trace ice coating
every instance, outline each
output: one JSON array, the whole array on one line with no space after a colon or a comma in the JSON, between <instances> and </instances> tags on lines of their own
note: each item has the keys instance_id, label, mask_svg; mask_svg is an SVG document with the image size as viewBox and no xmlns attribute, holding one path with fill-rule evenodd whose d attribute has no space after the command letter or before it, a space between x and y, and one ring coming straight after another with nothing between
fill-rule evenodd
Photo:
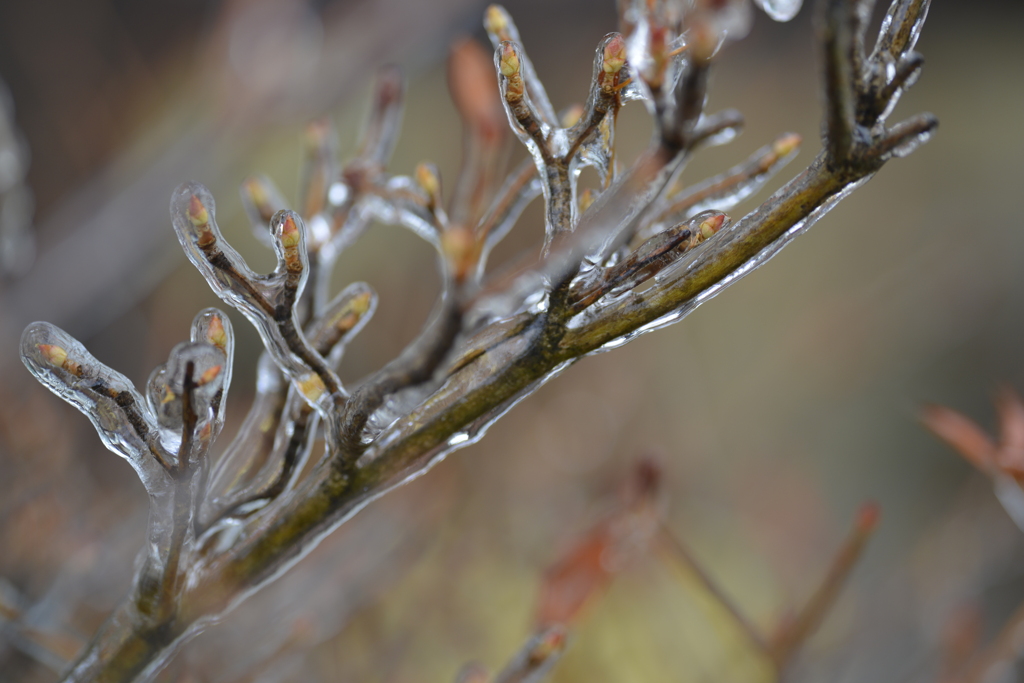
<instances>
[{"instance_id":1,"label":"ice coating","mask_svg":"<svg viewBox=\"0 0 1024 683\"><path fill-rule=\"evenodd\" d=\"M146 408L143 398L127 378L95 359L80 342L56 326L43 322L35 322L26 328L21 337L21 359L28 369L44 386L79 410L89 419L106 447L129 462L150 492L165 486L166 472L160 461L169 464L173 456L159 441L156 421Z\"/></svg>"},{"instance_id":2,"label":"ice coating","mask_svg":"<svg viewBox=\"0 0 1024 683\"><path fill-rule=\"evenodd\" d=\"M1024 531L1024 492L1013 479L1001 473L995 473L993 477L994 490L999 501L1009 516L1020 530Z\"/></svg>"},{"instance_id":3,"label":"ice coating","mask_svg":"<svg viewBox=\"0 0 1024 683\"><path fill-rule=\"evenodd\" d=\"M189 338L193 342L210 344L217 348L223 355L225 361L219 373L220 389L220 395L212 406L215 414L213 427L215 434L219 433L223 426L224 419L221 407L226 404L232 376L235 343L233 330L230 320L225 313L216 308L211 307L202 310L194 317Z\"/></svg>"},{"instance_id":4,"label":"ice coating","mask_svg":"<svg viewBox=\"0 0 1024 683\"><path fill-rule=\"evenodd\" d=\"M520 45L507 39L496 42L495 65L502 99L510 126L529 153L535 165L545 203L545 242L542 253L547 253L558 236L574 230L579 220L578 178L582 167L593 166L597 170L604 188L609 187L615 178L614 153L614 123L618 110L626 100L640 98L641 91L629 86L636 80L627 60L627 46L622 34L610 33L601 40L595 51L591 83L586 104L578 109L572 108L556 123L551 122L532 102L525 55ZM508 38L511 34L495 32L495 36Z\"/></svg>"},{"instance_id":5,"label":"ice coating","mask_svg":"<svg viewBox=\"0 0 1024 683\"><path fill-rule=\"evenodd\" d=\"M880 52L887 52L894 57L911 53L916 46L928 14L931 0L916 0L912 2L892 2L889 7L881 24L879 36L873 56L877 56ZM913 15L909 26L906 24L908 15Z\"/></svg>"},{"instance_id":6,"label":"ice coating","mask_svg":"<svg viewBox=\"0 0 1024 683\"><path fill-rule=\"evenodd\" d=\"M395 201L391 198L402 197L403 193L422 194L421 189L414 179L406 176L394 176L387 181L388 197L372 196L366 198L365 205L370 215L385 223L404 226L428 243L436 247L440 245L440 231L433 218L425 209L425 205L409 201Z\"/></svg>"},{"instance_id":7,"label":"ice coating","mask_svg":"<svg viewBox=\"0 0 1024 683\"><path fill-rule=\"evenodd\" d=\"M555 125L558 119L542 84L536 73L532 64L525 52L520 49L517 55L520 61L528 97L535 103L541 120L548 125ZM495 49L499 48L502 42L507 42L522 45L521 39L517 28L508 12L501 5L493 4L485 10L484 26Z\"/></svg>"},{"instance_id":8,"label":"ice coating","mask_svg":"<svg viewBox=\"0 0 1024 683\"><path fill-rule=\"evenodd\" d=\"M299 389L303 396L323 414L327 413L342 390L336 375L305 341L296 317L296 308L307 278L309 265L304 224L295 212L281 211L272 217L271 226L277 266L272 273L262 276L253 272L238 253L224 240L216 223L214 201L206 188L197 183L186 183L178 188L172 198L172 218L179 239L187 255L220 298L240 311L257 329L265 346L281 369Z\"/></svg>"},{"instance_id":9,"label":"ice coating","mask_svg":"<svg viewBox=\"0 0 1024 683\"><path fill-rule=\"evenodd\" d=\"M209 443L214 436L214 424L221 405L224 378L223 373L227 360L224 353L211 344L203 342L182 342L173 348L166 363L154 369L147 383L146 395L150 412L155 416L159 429L161 441L168 450L177 451L180 445L185 424L184 419L185 402L189 400L189 407L196 419L195 430L199 438L196 445L201 447ZM190 393L190 398L186 398L186 393Z\"/></svg>"},{"instance_id":10,"label":"ice coating","mask_svg":"<svg viewBox=\"0 0 1024 683\"><path fill-rule=\"evenodd\" d=\"M667 224L686 219L695 214L710 209L728 211L761 189L771 178L797 155L801 141L799 136L787 133L778 137L774 142L758 150L746 161L731 168L723 173L691 186L685 188L664 200L665 206L657 221L639 233L638 237L646 238L664 228Z\"/></svg>"},{"instance_id":11,"label":"ice coating","mask_svg":"<svg viewBox=\"0 0 1024 683\"><path fill-rule=\"evenodd\" d=\"M696 126L697 139L693 142L705 146L717 146L730 143L739 135L744 125L743 115L734 110L725 110L714 114L701 116Z\"/></svg>"},{"instance_id":12,"label":"ice coating","mask_svg":"<svg viewBox=\"0 0 1024 683\"><path fill-rule=\"evenodd\" d=\"M481 221L483 236L482 252L478 266L479 270L477 277L481 277L490 251L505 237L518 220L522 212L531 201L542 193L542 185L534 170L532 158L524 162L517 171L510 175L504 186L498 192L499 198L511 195L511 200L505 203L493 205Z\"/></svg>"},{"instance_id":13,"label":"ice coating","mask_svg":"<svg viewBox=\"0 0 1024 683\"><path fill-rule=\"evenodd\" d=\"M95 427L104 445L128 460L137 473L151 500L146 541L139 556L134 588L130 598L131 614L147 619L162 620L172 611L185 585L187 571L180 560L191 551L194 539L193 521L206 470L206 454L217 433L223 392L229 373L223 371L232 347L230 326L214 308L199 313L191 328L194 341L183 342L172 349L168 362L155 370L148 382L145 401L128 379L97 361L77 340L53 325L35 322L24 331L21 343L22 358L29 370L46 386L83 412Z\"/></svg>"},{"instance_id":14,"label":"ice coating","mask_svg":"<svg viewBox=\"0 0 1024 683\"><path fill-rule=\"evenodd\" d=\"M701 4L701 10L708 19L711 29L731 41L741 39L747 35L753 23L753 10L748 0L729 0L725 2L705 3Z\"/></svg>"},{"instance_id":15,"label":"ice coating","mask_svg":"<svg viewBox=\"0 0 1024 683\"><path fill-rule=\"evenodd\" d=\"M238 503L242 496L238 492L250 486L270 459L288 391L288 385L284 382L279 369L268 353L264 352L258 361L256 394L237 435L216 462L209 477L208 496L201 510L201 520L204 526L211 524L215 519Z\"/></svg>"},{"instance_id":16,"label":"ice coating","mask_svg":"<svg viewBox=\"0 0 1024 683\"><path fill-rule=\"evenodd\" d=\"M906 137L903 141L891 150L892 155L898 157L906 157L912 153L923 144L930 140L934 133L931 129L923 132Z\"/></svg>"},{"instance_id":17,"label":"ice coating","mask_svg":"<svg viewBox=\"0 0 1024 683\"><path fill-rule=\"evenodd\" d=\"M325 356L332 367L336 368L342 357L346 343L362 330L372 316L377 306L378 297L368 284L360 282L351 284L341 291L327 306L308 331L308 337L318 352Z\"/></svg>"},{"instance_id":18,"label":"ice coating","mask_svg":"<svg viewBox=\"0 0 1024 683\"><path fill-rule=\"evenodd\" d=\"M870 175L832 196L802 220L795 223L780 237L723 279L677 309L618 338L609 341L593 353L598 353L619 347L643 334L664 328L680 321L699 306L714 297L725 288L766 263L794 238L805 232L845 197L870 178ZM681 259L654 276L655 287L670 288L699 264L699 259L708 257L708 252L696 252ZM607 300L597 304L573 322L575 327L585 325L588 316L600 315L604 309L611 308L619 302L615 300ZM648 289L639 299L650 296ZM740 227L738 222L732 226L732 231Z\"/></svg>"},{"instance_id":19,"label":"ice coating","mask_svg":"<svg viewBox=\"0 0 1024 683\"><path fill-rule=\"evenodd\" d=\"M596 47L590 91L579 121L574 123L569 129L568 137L580 147L570 161L572 165L570 179L573 184L574 194L579 169L589 166L596 168L605 189L614 178L614 128L615 114L622 103L642 97L640 91L633 87L634 76L626 59L626 42L620 33L608 33Z\"/></svg>"},{"instance_id":20,"label":"ice coating","mask_svg":"<svg viewBox=\"0 0 1024 683\"><path fill-rule=\"evenodd\" d=\"M453 450L475 442L502 413L584 354L615 347L680 318L765 261L826 211L887 157L904 154L930 134L926 120L885 128L870 105L856 108L863 121L839 121L825 136L849 123L857 149L834 145L793 182L732 227L720 211L754 192L796 152L791 140L781 140L711 181L678 191L674 183L695 148L733 139L740 120L731 112L705 114L708 61L727 36L735 37L749 2L624 1L623 35L609 34L598 44L587 102L557 120L506 12L497 6L488 10L486 25L497 50L495 68L503 112L531 158L490 197L499 182L464 183L458 212L444 205L439 173L427 163L409 177L385 172L401 112L401 80L394 68L383 71L355 159L339 165L331 132L317 121L306 132L306 164L293 214L268 182L251 182L242 188L247 212L278 258L270 274L253 273L216 228L213 198L198 184L179 188L172 209L181 244L216 292L255 324L268 350L258 369L256 399L239 435L205 483L198 455L219 428L219 409L230 378L230 330L219 312L202 312L193 325L191 341L176 347L147 387L148 436L139 439L141 421L123 412L132 430L117 443L126 451L169 470L183 459L165 451L181 450L188 466L173 486L156 486L142 587L158 586L161 604L144 611L159 628L176 625L175 601L184 595L184 628L193 630L274 577L370 500L420 474ZM346 342L372 316L377 296L358 282L329 302L326 288L334 260L375 219L408 227L435 245L442 257L443 290L429 325L395 360L368 376L347 396L334 370ZM879 79L855 96L885 102L882 119L917 72L907 48L917 38L898 15L918 6L911 0L893 10L873 72L856 81ZM538 193L544 194L547 231L544 246L506 279L483 280L486 254ZM655 139L636 164L620 175L614 162L615 113L622 102L646 97L655 116ZM27 347L26 362L42 379L73 384L93 362L69 341L52 333ZM558 633L541 635L524 650L527 664L546 661L562 644ZM471 179L500 156L486 157L484 135L459 177ZM578 171L588 165L597 168L601 187L577 197ZM325 417L326 450L300 482ZM191 605L181 586L227 596ZM519 665L498 680L528 680L535 674ZM88 657L102 657L111 643L101 636ZM173 646L163 647L146 666L157 667ZM109 407L87 395L77 405ZM116 407L124 411L126 393L118 389ZM768 3L776 14L795 3Z\"/></svg>"},{"instance_id":21,"label":"ice coating","mask_svg":"<svg viewBox=\"0 0 1024 683\"><path fill-rule=\"evenodd\" d=\"M508 40L503 40L497 45L495 53L495 67L499 77L499 85L509 123L516 135L528 150L538 166L543 166L544 160L540 141L548 139L556 125L548 121L539 111L531 96L530 75L525 69L525 56L519 44ZM516 109L510 100L521 104L522 110ZM529 124L524 124L522 119L528 116L531 120ZM525 125L533 125L528 130Z\"/></svg>"},{"instance_id":22,"label":"ice coating","mask_svg":"<svg viewBox=\"0 0 1024 683\"><path fill-rule=\"evenodd\" d=\"M260 358L256 396L238 436L218 462L210 478L210 496L202 511L203 528L209 528L216 520L228 517L235 520L263 508L274 498L287 491L311 454L318 420L296 389L280 382L280 374L267 353ZM340 292L328 305L307 331L313 347L335 367L340 360L346 342L359 332L368 321L376 307L376 295L366 283L353 283ZM223 533L228 529L221 526L216 530Z\"/></svg>"},{"instance_id":23,"label":"ice coating","mask_svg":"<svg viewBox=\"0 0 1024 683\"><path fill-rule=\"evenodd\" d=\"M527 352L538 330L529 326L513 325L513 336L497 340L488 346L485 340L482 352L474 353L472 361L453 372L444 384L413 411L392 422L376 439L359 461L359 465L365 467L374 461L378 453L403 436L418 429L422 424L443 414L445 408L465 393L488 383L512 360ZM462 447L473 443L481 437L491 423L514 405L517 400L497 410L495 414L482 417L464 431L470 438L438 450L430 459L447 455L455 447ZM532 387L521 396L527 396L536 387Z\"/></svg>"}]
</instances>

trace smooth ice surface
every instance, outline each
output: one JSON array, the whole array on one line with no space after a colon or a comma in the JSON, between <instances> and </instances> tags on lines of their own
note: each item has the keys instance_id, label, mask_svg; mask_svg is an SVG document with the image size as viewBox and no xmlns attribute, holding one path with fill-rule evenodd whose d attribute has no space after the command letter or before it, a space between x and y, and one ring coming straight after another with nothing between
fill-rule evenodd
<instances>
[{"instance_id":1,"label":"smooth ice surface","mask_svg":"<svg viewBox=\"0 0 1024 683\"><path fill-rule=\"evenodd\" d=\"M201 432L216 416L214 401L220 406L220 395L223 385L222 373L227 361L222 351L207 343L182 342L173 348L166 363L154 369L147 383L147 399L150 411L156 417L161 441L168 450L176 452L182 437L183 423L183 398L186 390L187 368L192 365L192 408L197 418L196 431Z\"/></svg>"},{"instance_id":2,"label":"smooth ice surface","mask_svg":"<svg viewBox=\"0 0 1024 683\"><path fill-rule=\"evenodd\" d=\"M103 364L90 354L82 344L58 327L44 322L36 322L26 327L21 340L21 357L28 370L48 389L81 411L92 423L105 446L114 453L128 460L151 495L167 486L166 472L150 452L151 447L160 447L155 441L158 428L156 421L147 409L144 399L126 377Z\"/></svg>"}]
</instances>

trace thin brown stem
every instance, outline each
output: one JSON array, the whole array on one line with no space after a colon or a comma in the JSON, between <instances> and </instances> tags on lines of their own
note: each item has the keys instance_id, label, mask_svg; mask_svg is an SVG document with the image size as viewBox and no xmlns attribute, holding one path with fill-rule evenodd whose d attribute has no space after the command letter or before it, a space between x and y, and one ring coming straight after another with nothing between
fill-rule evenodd
<instances>
[{"instance_id":1,"label":"thin brown stem","mask_svg":"<svg viewBox=\"0 0 1024 683\"><path fill-rule=\"evenodd\" d=\"M784 670L800 648L820 626L835 603L850 574L861 556L877 525L879 511L875 505L869 504L862 507L849 534L830 565L822 581L804 606L794 617L783 624L770 640L769 653L778 670Z\"/></svg>"},{"instance_id":2,"label":"thin brown stem","mask_svg":"<svg viewBox=\"0 0 1024 683\"><path fill-rule=\"evenodd\" d=\"M990 679L991 673L1002 665L1016 661L1024 650L1024 603L1016 608L1012 615L1005 622L991 644L975 657L967 670L960 676L954 676L952 680L956 683L982 683Z\"/></svg>"},{"instance_id":3,"label":"thin brown stem","mask_svg":"<svg viewBox=\"0 0 1024 683\"><path fill-rule=\"evenodd\" d=\"M702 588L729 616L736 626L759 653L769 654L768 642L757 628L703 567L689 549L663 524L660 524L656 535L657 548L677 567L696 578Z\"/></svg>"},{"instance_id":4,"label":"thin brown stem","mask_svg":"<svg viewBox=\"0 0 1024 683\"><path fill-rule=\"evenodd\" d=\"M843 162L852 154L854 142L856 82L855 67L855 9L853 0L827 0L823 3L822 38L824 49L826 103L826 125L824 142L831 158L837 162Z\"/></svg>"},{"instance_id":5,"label":"thin brown stem","mask_svg":"<svg viewBox=\"0 0 1024 683\"><path fill-rule=\"evenodd\" d=\"M654 227L667 221L675 221L690 217L697 206L727 211L744 197L757 190L800 144L800 137L793 134L782 134L771 144L755 152L749 159L720 175L687 189L672 197L670 204L663 209L650 226ZM637 235L646 239L652 235L642 232Z\"/></svg>"}]
</instances>

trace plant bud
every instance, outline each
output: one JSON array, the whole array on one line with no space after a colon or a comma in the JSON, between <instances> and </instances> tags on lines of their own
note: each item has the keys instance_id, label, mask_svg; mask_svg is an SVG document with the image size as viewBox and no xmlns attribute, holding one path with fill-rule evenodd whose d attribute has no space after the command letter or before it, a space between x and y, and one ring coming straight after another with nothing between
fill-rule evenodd
<instances>
[{"instance_id":1,"label":"plant bud","mask_svg":"<svg viewBox=\"0 0 1024 683\"><path fill-rule=\"evenodd\" d=\"M511 43L506 42L501 45L500 70L502 75L510 79L519 75L520 68L520 60L514 48Z\"/></svg>"},{"instance_id":2,"label":"plant bud","mask_svg":"<svg viewBox=\"0 0 1024 683\"><path fill-rule=\"evenodd\" d=\"M439 203L441 191L439 174L435 165L426 162L420 162L415 169L415 180L428 196L431 208L435 206Z\"/></svg>"},{"instance_id":3,"label":"plant bud","mask_svg":"<svg viewBox=\"0 0 1024 683\"><path fill-rule=\"evenodd\" d=\"M222 369L222 366L218 365L211 367L202 373L196 381L196 386L203 386L214 380L220 373Z\"/></svg>"},{"instance_id":4,"label":"plant bud","mask_svg":"<svg viewBox=\"0 0 1024 683\"><path fill-rule=\"evenodd\" d=\"M624 40L621 35L615 35L605 46L602 66L604 73L611 75L617 74L625 64L626 60L626 45Z\"/></svg>"},{"instance_id":5,"label":"plant bud","mask_svg":"<svg viewBox=\"0 0 1024 683\"><path fill-rule=\"evenodd\" d=\"M299 245L300 237L300 232L292 215L288 215L282 222L279 229L279 237L281 245L285 250L295 248Z\"/></svg>"},{"instance_id":6,"label":"plant bud","mask_svg":"<svg viewBox=\"0 0 1024 683\"><path fill-rule=\"evenodd\" d=\"M711 237L720 230L726 219L726 215L722 213L717 213L703 220L697 228L702 239L707 239Z\"/></svg>"},{"instance_id":7,"label":"plant bud","mask_svg":"<svg viewBox=\"0 0 1024 683\"><path fill-rule=\"evenodd\" d=\"M788 134L781 137L774 142L772 146L772 150L779 158L787 156L797 149L800 145L802 141L801 135L795 134Z\"/></svg>"},{"instance_id":8,"label":"plant bud","mask_svg":"<svg viewBox=\"0 0 1024 683\"><path fill-rule=\"evenodd\" d=\"M485 30L489 33L498 36L499 40L510 40L509 27L509 20L506 11L500 5L492 4L485 10L484 24Z\"/></svg>"},{"instance_id":9,"label":"plant bud","mask_svg":"<svg viewBox=\"0 0 1024 683\"><path fill-rule=\"evenodd\" d=\"M297 382L298 389L309 402L316 403L323 395L326 391L326 387L322 379L316 373L310 373Z\"/></svg>"},{"instance_id":10,"label":"plant bud","mask_svg":"<svg viewBox=\"0 0 1024 683\"><path fill-rule=\"evenodd\" d=\"M37 347L47 362L58 367L62 367L67 359L67 351L63 348L56 345L38 344Z\"/></svg>"},{"instance_id":11,"label":"plant bud","mask_svg":"<svg viewBox=\"0 0 1024 683\"><path fill-rule=\"evenodd\" d=\"M210 317L208 328L205 335L207 342L212 344L224 352L228 341L226 332L220 316L215 315Z\"/></svg>"}]
</instances>

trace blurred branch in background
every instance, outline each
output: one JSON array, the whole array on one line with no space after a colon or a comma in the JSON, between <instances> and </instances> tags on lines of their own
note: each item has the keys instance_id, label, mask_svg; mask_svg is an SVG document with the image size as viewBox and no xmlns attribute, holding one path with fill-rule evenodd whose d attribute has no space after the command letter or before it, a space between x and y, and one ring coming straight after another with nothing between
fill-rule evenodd
<instances>
[{"instance_id":1,"label":"blurred branch in background","mask_svg":"<svg viewBox=\"0 0 1024 683\"><path fill-rule=\"evenodd\" d=\"M0 80L0 278L13 279L25 274L32 265L35 255L35 237L32 227L33 203L32 193L25 183L30 157L25 139L16 128L13 101L5 83Z\"/></svg>"}]
</instances>

